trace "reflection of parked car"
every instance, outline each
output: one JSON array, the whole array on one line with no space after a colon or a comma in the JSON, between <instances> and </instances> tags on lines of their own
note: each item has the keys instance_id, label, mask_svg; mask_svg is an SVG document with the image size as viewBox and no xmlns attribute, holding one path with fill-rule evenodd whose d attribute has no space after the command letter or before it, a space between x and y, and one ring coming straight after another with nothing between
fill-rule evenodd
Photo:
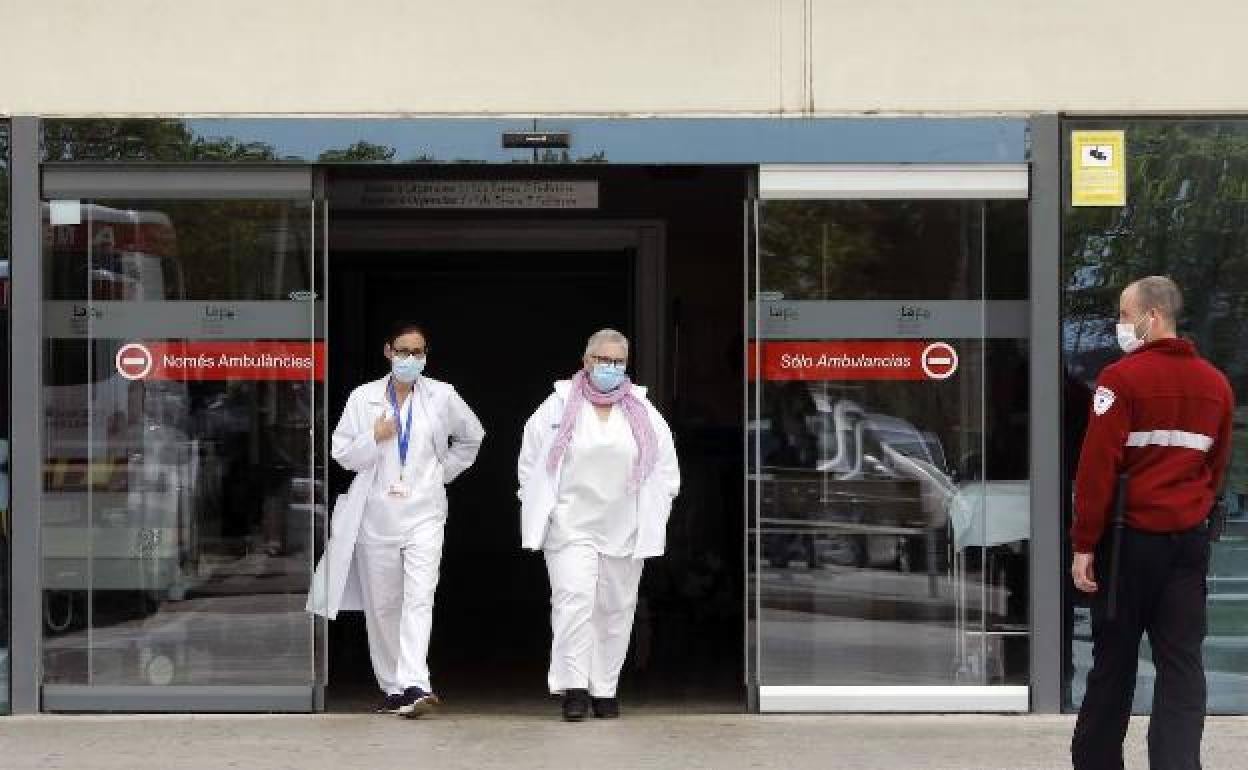
<instances>
[{"instance_id":1,"label":"reflection of parked car","mask_svg":"<svg viewBox=\"0 0 1248 770\"><path fill-rule=\"evenodd\" d=\"M774 567L786 566L792 558L803 558L812 567L824 562L823 553L831 551L833 562L863 566L887 564L898 569L940 571L947 563L949 501L957 492L947 470L944 451L936 437L899 418L867 411L852 400L843 398L833 402L821 391L809 394L813 412L805 414L804 427L812 436L802 440L818 447L810 468L790 462L801 453L777 451L764 455L760 475L765 555ZM758 436L758 446L783 448L797 443L792 436ZM759 422L760 431L770 428L775 421ZM818 541L835 539L835 547L829 548Z\"/></svg>"}]
</instances>

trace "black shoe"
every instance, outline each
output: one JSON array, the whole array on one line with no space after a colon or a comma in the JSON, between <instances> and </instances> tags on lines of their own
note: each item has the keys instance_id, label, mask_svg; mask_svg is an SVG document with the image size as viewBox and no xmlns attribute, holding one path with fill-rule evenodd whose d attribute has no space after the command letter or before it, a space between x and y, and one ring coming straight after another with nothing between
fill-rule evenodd
<instances>
[{"instance_id":1,"label":"black shoe","mask_svg":"<svg viewBox=\"0 0 1248 770\"><path fill-rule=\"evenodd\" d=\"M587 689L567 689L563 695L562 708L563 720L571 722L581 722L589 715L590 699Z\"/></svg>"},{"instance_id":2,"label":"black shoe","mask_svg":"<svg viewBox=\"0 0 1248 770\"><path fill-rule=\"evenodd\" d=\"M386 694L383 701L376 709L375 713L382 714L397 714L400 708L404 703L404 698L402 694Z\"/></svg>"},{"instance_id":3,"label":"black shoe","mask_svg":"<svg viewBox=\"0 0 1248 770\"><path fill-rule=\"evenodd\" d=\"M440 705L440 701L436 695L426 692L421 687L407 687L402 696L402 704L396 713L403 717L412 719L427 715Z\"/></svg>"},{"instance_id":4,"label":"black shoe","mask_svg":"<svg viewBox=\"0 0 1248 770\"><path fill-rule=\"evenodd\" d=\"M619 718L620 712L618 699L614 697L607 698L592 698L592 709L595 718L606 719L614 719Z\"/></svg>"}]
</instances>

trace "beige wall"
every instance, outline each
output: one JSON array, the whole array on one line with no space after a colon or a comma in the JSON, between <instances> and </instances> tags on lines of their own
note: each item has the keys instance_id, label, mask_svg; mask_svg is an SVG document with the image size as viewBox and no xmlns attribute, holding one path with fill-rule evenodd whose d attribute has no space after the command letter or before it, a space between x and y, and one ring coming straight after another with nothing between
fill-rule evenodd
<instances>
[{"instance_id":1,"label":"beige wall","mask_svg":"<svg viewBox=\"0 0 1248 770\"><path fill-rule=\"evenodd\" d=\"M1233 0L863 0L0 0L0 114L475 114L479 113L710 114L905 112L1152 111L1246 111L1248 2Z\"/></svg>"}]
</instances>

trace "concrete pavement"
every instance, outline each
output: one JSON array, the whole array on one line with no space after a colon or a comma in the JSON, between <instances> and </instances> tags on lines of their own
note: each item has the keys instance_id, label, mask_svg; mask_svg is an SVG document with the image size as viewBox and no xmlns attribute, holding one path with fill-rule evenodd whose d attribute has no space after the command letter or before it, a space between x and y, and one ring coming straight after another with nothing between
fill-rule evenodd
<instances>
[{"instance_id":1,"label":"concrete pavement","mask_svg":"<svg viewBox=\"0 0 1248 770\"><path fill-rule=\"evenodd\" d=\"M447 770L519 770L523 768L577 768L645 770L729 770L749 768L868 770L963 770L1008 768L1015 770L1069 767L1066 751L1073 719L1047 716L816 716L682 715L665 712L634 712L619 721L570 725L531 711L514 716L445 713L421 722L369 715L269 716L53 716L0 718L0 766L6 770L103 770L145 768L168 770L218 770L225 768L312 770L382 769L396 767ZM1243 769L1248 753L1248 718L1211 718L1206 735L1205 770ZM1128 767L1144 769L1143 738L1146 722L1138 719L1132 726Z\"/></svg>"}]
</instances>

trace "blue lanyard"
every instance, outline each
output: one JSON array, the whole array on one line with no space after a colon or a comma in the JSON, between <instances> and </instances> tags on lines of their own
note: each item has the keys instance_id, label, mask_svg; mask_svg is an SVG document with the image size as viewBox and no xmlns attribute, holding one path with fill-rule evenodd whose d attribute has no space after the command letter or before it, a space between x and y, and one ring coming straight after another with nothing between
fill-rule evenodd
<instances>
[{"instance_id":1,"label":"blue lanyard","mask_svg":"<svg viewBox=\"0 0 1248 770\"><path fill-rule=\"evenodd\" d=\"M398 452L400 463L400 478L402 478L406 457L410 442L412 413L414 408L411 402L415 397L414 388L409 393L409 406L406 417L406 426L401 419L400 408L397 399L397 394L392 380L388 384L388 396L395 414Z\"/></svg>"}]
</instances>

